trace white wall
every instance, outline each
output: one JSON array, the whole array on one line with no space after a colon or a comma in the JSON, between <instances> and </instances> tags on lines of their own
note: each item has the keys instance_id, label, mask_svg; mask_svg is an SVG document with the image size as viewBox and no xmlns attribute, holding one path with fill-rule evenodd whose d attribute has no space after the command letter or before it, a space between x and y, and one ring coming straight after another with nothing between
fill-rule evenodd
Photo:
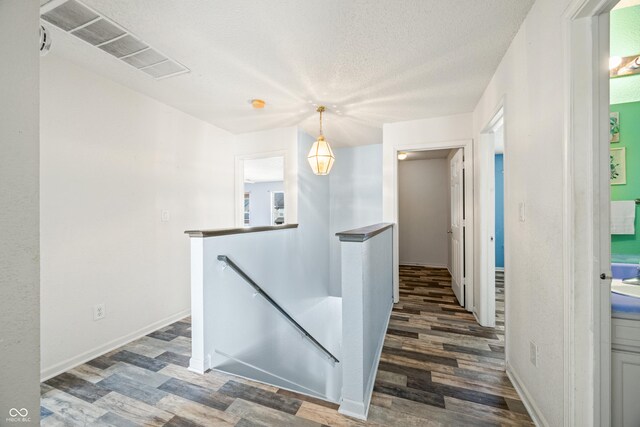
<instances>
[{"instance_id":1,"label":"white wall","mask_svg":"<svg viewBox=\"0 0 640 427\"><path fill-rule=\"evenodd\" d=\"M185 229L229 227L233 225L233 154L228 133L49 54L41 62L41 131L42 359L42 376L49 376L189 313L189 241L183 233ZM91 309L98 303L106 304L106 318L94 322ZM161 222L161 210L169 210L171 221Z\"/></svg>"},{"instance_id":2,"label":"white wall","mask_svg":"<svg viewBox=\"0 0 640 427\"><path fill-rule=\"evenodd\" d=\"M377 144L363 146L338 148L334 149L336 160L329 176L330 184L330 232L329 236L331 256L330 267L331 272L330 285L330 295L341 296L341 266L340 245L335 233L381 222L382 218L382 145Z\"/></svg>"},{"instance_id":3,"label":"white wall","mask_svg":"<svg viewBox=\"0 0 640 427\"><path fill-rule=\"evenodd\" d=\"M474 134L477 139L504 99L505 144L509 157L505 170L505 242L509 292L506 304L506 343L509 368L526 390L533 406L544 424L555 426L563 424L563 325L564 321L562 280L563 276L563 199L562 195L563 169L564 104L561 97L566 92L561 74L565 59L562 38L562 15L569 1L538 0L532 8L493 77L474 112ZM538 367L529 362L529 342L536 342L539 350ZM523 223L518 220L518 203L525 203L526 218ZM486 155L479 150L489 148L488 144L479 144L476 151L476 161ZM479 183L482 170L476 169L479 178L474 182Z\"/></svg>"},{"instance_id":4,"label":"white wall","mask_svg":"<svg viewBox=\"0 0 640 427\"><path fill-rule=\"evenodd\" d=\"M250 216L250 226L266 226L271 225L272 206L271 199L271 193L275 191L284 191L284 183L281 181L275 181L273 182L245 183L244 186L244 191L250 193L250 204L249 208ZM286 203L285 205L285 223L287 220Z\"/></svg>"},{"instance_id":5,"label":"white wall","mask_svg":"<svg viewBox=\"0 0 640 427\"><path fill-rule=\"evenodd\" d=\"M0 326L2 330L0 341L0 420L8 419L10 408L27 408L32 424L39 424L39 204L38 178L39 174L39 58L37 49L39 21L39 3L20 0L0 0L0 56L2 63L0 75L0 198L2 205L0 212Z\"/></svg>"},{"instance_id":6,"label":"white wall","mask_svg":"<svg viewBox=\"0 0 640 427\"><path fill-rule=\"evenodd\" d=\"M399 251L401 264L413 264L437 267L447 267L449 259L449 236L447 232L450 221L449 216L448 159L441 159L410 160L398 162L399 219Z\"/></svg>"}]
</instances>

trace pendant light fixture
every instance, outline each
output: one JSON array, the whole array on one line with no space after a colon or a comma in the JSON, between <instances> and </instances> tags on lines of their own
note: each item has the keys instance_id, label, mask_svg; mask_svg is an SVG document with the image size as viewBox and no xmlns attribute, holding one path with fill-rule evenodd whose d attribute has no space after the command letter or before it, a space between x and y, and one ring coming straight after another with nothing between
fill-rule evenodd
<instances>
[{"instance_id":1,"label":"pendant light fixture","mask_svg":"<svg viewBox=\"0 0 640 427\"><path fill-rule=\"evenodd\" d=\"M317 139L314 143L308 155L308 161L315 175L328 175L334 163L335 157L329 144L325 139L322 132L322 115L325 110L325 106L318 106L317 111L320 115L319 119L320 127L319 126L320 131Z\"/></svg>"}]
</instances>

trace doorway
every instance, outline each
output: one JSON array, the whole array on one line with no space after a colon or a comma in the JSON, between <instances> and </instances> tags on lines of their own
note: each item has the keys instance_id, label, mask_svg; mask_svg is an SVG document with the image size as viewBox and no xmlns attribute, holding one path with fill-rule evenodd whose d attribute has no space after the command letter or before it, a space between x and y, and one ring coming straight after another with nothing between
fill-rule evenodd
<instances>
[{"instance_id":1,"label":"doorway","mask_svg":"<svg viewBox=\"0 0 640 427\"><path fill-rule=\"evenodd\" d=\"M505 151L504 122L504 108L500 106L481 134L479 142L480 146L478 151L481 168L481 175L479 183L479 201L481 229L480 228L479 257L481 263L479 271L480 281L476 289L476 309L474 313L482 326L493 327L497 326L497 321L502 328L505 322L506 284L505 252L504 179Z\"/></svg>"},{"instance_id":2,"label":"doorway","mask_svg":"<svg viewBox=\"0 0 640 427\"><path fill-rule=\"evenodd\" d=\"M469 311L473 311L473 181L471 159L471 141L461 141L457 143L430 144L425 146L414 146L403 149L398 147L395 164L396 192L397 231L394 236L397 253L394 257L396 273L398 273L400 264L439 269L451 277L451 287L457 303Z\"/></svg>"},{"instance_id":3,"label":"doorway","mask_svg":"<svg viewBox=\"0 0 640 427\"><path fill-rule=\"evenodd\" d=\"M288 217L286 212L288 195L286 190L285 173L285 153L268 153L236 158L236 206L236 227L260 227L286 224Z\"/></svg>"}]
</instances>

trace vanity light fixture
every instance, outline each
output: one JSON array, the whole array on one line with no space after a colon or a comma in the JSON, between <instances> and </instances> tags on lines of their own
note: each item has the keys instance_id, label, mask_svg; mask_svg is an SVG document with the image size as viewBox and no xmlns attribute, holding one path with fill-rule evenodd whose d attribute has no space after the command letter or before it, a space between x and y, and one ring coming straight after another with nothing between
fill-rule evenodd
<instances>
[{"instance_id":1,"label":"vanity light fixture","mask_svg":"<svg viewBox=\"0 0 640 427\"><path fill-rule=\"evenodd\" d=\"M325 139L322 132L322 115L325 110L325 106L319 105L316 111L320 114L319 119L320 126L319 127L319 135L313 145L308 155L308 161L315 175L328 175L332 167L335 160L335 157L330 145Z\"/></svg>"},{"instance_id":2,"label":"vanity light fixture","mask_svg":"<svg viewBox=\"0 0 640 427\"><path fill-rule=\"evenodd\" d=\"M640 55L636 54L637 55L628 56L620 58L621 57L610 57L610 77L614 78L640 74Z\"/></svg>"}]
</instances>

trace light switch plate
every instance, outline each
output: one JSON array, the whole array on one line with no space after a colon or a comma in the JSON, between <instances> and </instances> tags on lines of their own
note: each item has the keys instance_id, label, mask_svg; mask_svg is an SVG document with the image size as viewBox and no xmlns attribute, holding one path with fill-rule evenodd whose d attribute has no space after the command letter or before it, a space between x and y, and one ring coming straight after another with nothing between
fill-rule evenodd
<instances>
[{"instance_id":1,"label":"light switch plate","mask_svg":"<svg viewBox=\"0 0 640 427\"><path fill-rule=\"evenodd\" d=\"M167 210L162 210L161 213L161 221L164 222L169 222L170 218L170 212Z\"/></svg>"},{"instance_id":2,"label":"light switch plate","mask_svg":"<svg viewBox=\"0 0 640 427\"><path fill-rule=\"evenodd\" d=\"M525 204L524 202L520 202L519 205L519 221L521 222L525 222L526 216Z\"/></svg>"}]
</instances>

